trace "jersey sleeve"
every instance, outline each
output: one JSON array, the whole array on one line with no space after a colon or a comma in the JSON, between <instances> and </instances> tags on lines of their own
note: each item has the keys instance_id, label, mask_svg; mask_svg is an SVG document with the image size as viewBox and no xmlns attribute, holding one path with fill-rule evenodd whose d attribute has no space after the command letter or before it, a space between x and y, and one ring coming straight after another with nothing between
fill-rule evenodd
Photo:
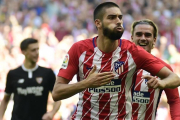
<instances>
[{"instance_id":1,"label":"jersey sleeve","mask_svg":"<svg viewBox=\"0 0 180 120\"><path fill-rule=\"evenodd\" d=\"M12 80L12 71L9 71L7 75L6 82L5 93L9 94L13 93L13 89Z\"/></svg>"},{"instance_id":2,"label":"jersey sleeve","mask_svg":"<svg viewBox=\"0 0 180 120\"><path fill-rule=\"evenodd\" d=\"M48 77L49 85L49 91L52 91L55 83L56 77L53 71L50 69L49 72L49 76L48 74L49 79Z\"/></svg>"},{"instance_id":3,"label":"jersey sleeve","mask_svg":"<svg viewBox=\"0 0 180 120\"><path fill-rule=\"evenodd\" d=\"M170 112L172 120L180 120L180 108L179 110L180 106L180 102L179 93L177 88L173 89L169 89L168 88L164 89L165 92L167 97L167 101L170 107Z\"/></svg>"},{"instance_id":4,"label":"jersey sleeve","mask_svg":"<svg viewBox=\"0 0 180 120\"><path fill-rule=\"evenodd\" d=\"M141 69L145 70L149 72L154 76L164 67L164 64L163 64L157 59L152 55L146 51L142 48L138 46L134 46L133 51L133 57L135 62L137 66L137 69Z\"/></svg>"},{"instance_id":5,"label":"jersey sleeve","mask_svg":"<svg viewBox=\"0 0 180 120\"><path fill-rule=\"evenodd\" d=\"M79 47L76 43L72 45L72 46L66 55L63 61L63 63L59 71L58 76L60 76L66 79L71 80L72 80L73 77L76 73L77 75L79 62L78 53L78 49Z\"/></svg>"},{"instance_id":6,"label":"jersey sleeve","mask_svg":"<svg viewBox=\"0 0 180 120\"><path fill-rule=\"evenodd\" d=\"M161 59L156 57L156 59L157 59L169 69L173 72L173 71L172 67Z\"/></svg>"}]
</instances>

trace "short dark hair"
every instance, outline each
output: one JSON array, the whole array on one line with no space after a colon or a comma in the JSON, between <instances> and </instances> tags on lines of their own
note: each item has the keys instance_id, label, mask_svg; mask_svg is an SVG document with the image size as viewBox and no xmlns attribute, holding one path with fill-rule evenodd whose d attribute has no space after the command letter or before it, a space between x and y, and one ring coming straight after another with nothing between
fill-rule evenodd
<instances>
[{"instance_id":1,"label":"short dark hair","mask_svg":"<svg viewBox=\"0 0 180 120\"><path fill-rule=\"evenodd\" d=\"M105 2L100 4L95 8L94 13L94 21L97 19L103 20L102 19L106 8L114 7L118 7L119 9L119 7L116 3L110 2Z\"/></svg>"},{"instance_id":2,"label":"short dark hair","mask_svg":"<svg viewBox=\"0 0 180 120\"><path fill-rule=\"evenodd\" d=\"M131 27L131 34L133 35L134 34L134 30L137 25L142 24L146 24L152 26L154 30L153 33L154 38L157 38L158 30L158 29L155 23L152 21L148 19L142 19L144 20L134 21Z\"/></svg>"},{"instance_id":3,"label":"short dark hair","mask_svg":"<svg viewBox=\"0 0 180 120\"><path fill-rule=\"evenodd\" d=\"M38 40L33 38L27 38L23 40L20 45L21 51L26 50L28 48L29 44L38 43Z\"/></svg>"}]
</instances>

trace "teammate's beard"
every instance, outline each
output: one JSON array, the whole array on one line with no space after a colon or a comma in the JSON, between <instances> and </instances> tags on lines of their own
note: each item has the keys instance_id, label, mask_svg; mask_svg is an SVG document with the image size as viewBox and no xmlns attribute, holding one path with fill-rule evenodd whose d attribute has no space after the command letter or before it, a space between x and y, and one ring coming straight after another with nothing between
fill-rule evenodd
<instances>
[{"instance_id":1,"label":"teammate's beard","mask_svg":"<svg viewBox=\"0 0 180 120\"><path fill-rule=\"evenodd\" d=\"M108 29L110 28L104 27L104 25L102 26L103 28L103 32L104 36L105 36L111 40L117 40L121 38L124 31L124 29L121 31L117 31L115 27L113 30Z\"/></svg>"}]
</instances>

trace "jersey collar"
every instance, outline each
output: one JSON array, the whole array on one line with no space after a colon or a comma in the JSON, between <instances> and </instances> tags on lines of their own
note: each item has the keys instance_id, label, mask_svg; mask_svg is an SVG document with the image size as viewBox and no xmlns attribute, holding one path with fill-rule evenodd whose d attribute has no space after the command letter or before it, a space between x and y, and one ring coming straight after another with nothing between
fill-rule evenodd
<instances>
[{"instance_id":1,"label":"jersey collar","mask_svg":"<svg viewBox=\"0 0 180 120\"><path fill-rule=\"evenodd\" d=\"M31 72L35 71L38 67L37 63L36 66L34 68L30 69L25 68L24 64L22 64L22 69L25 71Z\"/></svg>"},{"instance_id":2,"label":"jersey collar","mask_svg":"<svg viewBox=\"0 0 180 120\"><path fill-rule=\"evenodd\" d=\"M97 46L96 41L98 37L99 36L97 36L93 38L93 44L94 48ZM121 47L122 40L120 38L119 41L119 47Z\"/></svg>"}]
</instances>

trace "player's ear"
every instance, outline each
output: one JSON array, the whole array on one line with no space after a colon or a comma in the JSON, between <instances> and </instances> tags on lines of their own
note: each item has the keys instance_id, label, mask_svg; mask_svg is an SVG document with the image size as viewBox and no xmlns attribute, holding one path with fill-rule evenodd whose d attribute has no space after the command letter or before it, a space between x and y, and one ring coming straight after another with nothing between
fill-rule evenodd
<instances>
[{"instance_id":1,"label":"player's ear","mask_svg":"<svg viewBox=\"0 0 180 120\"><path fill-rule=\"evenodd\" d=\"M157 40L156 36L154 39L154 46Z\"/></svg>"},{"instance_id":2,"label":"player's ear","mask_svg":"<svg viewBox=\"0 0 180 120\"><path fill-rule=\"evenodd\" d=\"M153 41L153 49L155 47L156 41L156 39L157 41L156 36Z\"/></svg>"},{"instance_id":3,"label":"player's ear","mask_svg":"<svg viewBox=\"0 0 180 120\"><path fill-rule=\"evenodd\" d=\"M134 42L133 37L131 34L131 41Z\"/></svg>"},{"instance_id":4,"label":"player's ear","mask_svg":"<svg viewBox=\"0 0 180 120\"><path fill-rule=\"evenodd\" d=\"M23 50L21 51L24 56L26 54L26 50Z\"/></svg>"},{"instance_id":5,"label":"player's ear","mask_svg":"<svg viewBox=\"0 0 180 120\"><path fill-rule=\"evenodd\" d=\"M100 19L97 19L94 21L97 28L100 28L102 24Z\"/></svg>"}]
</instances>

